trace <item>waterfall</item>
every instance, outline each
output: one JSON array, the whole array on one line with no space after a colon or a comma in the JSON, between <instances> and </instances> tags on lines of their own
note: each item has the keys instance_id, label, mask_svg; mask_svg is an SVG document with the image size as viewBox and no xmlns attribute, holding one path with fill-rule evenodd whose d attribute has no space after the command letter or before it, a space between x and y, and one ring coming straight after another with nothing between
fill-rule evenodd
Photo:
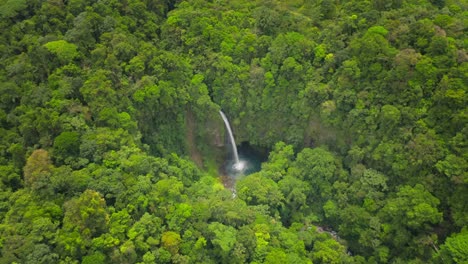
<instances>
[{"instance_id":1,"label":"waterfall","mask_svg":"<svg viewBox=\"0 0 468 264\"><path fill-rule=\"evenodd\" d=\"M232 147L232 151L235 159L235 164L239 163L239 159L238 155L237 148L233 134L231 129L230 124L227 118L223 112L221 111L219 111L221 115L226 127L230 138L230 142Z\"/></svg>"},{"instance_id":2,"label":"waterfall","mask_svg":"<svg viewBox=\"0 0 468 264\"><path fill-rule=\"evenodd\" d=\"M239 159L237 148L233 134L231 129L230 124L227 118L223 112L221 111L219 111L221 115L227 129L229 135L230 141L232 148L233 156L234 154L235 163L233 167L234 169L238 170L242 170L244 166L242 162Z\"/></svg>"}]
</instances>

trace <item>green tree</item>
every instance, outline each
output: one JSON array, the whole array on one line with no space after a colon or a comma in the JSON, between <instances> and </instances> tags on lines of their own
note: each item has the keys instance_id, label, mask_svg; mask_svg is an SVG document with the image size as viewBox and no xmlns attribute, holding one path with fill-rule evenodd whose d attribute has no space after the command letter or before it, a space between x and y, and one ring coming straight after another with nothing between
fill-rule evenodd
<instances>
[{"instance_id":1,"label":"green tree","mask_svg":"<svg viewBox=\"0 0 468 264\"><path fill-rule=\"evenodd\" d=\"M59 243L63 246L65 250L69 252L73 255L78 256L84 253L86 248L89 247L91 238L96 237L106 232L108 227L109 217L106 211L106 205L105 201L98 192L91 190L87 190L80 195L80 196L69 201L64 204L65 214L63 221L63 227L60 233L60 238Z\"/></svg>"},{"instance_id":2,"label":"green tree","mask_svg":"<svg viewBox=\"0 0 468 264\"><path fill-rule=\"evenodd\" d=\"M281 211L282 213L282 218L284 223L289 223L294 222L300 220L303 216L300 212L305 212L308 207L307 202L307 195L310 191L309 189L309 185L302 181L292 176L288 175L278 182L278 186L283 195L285 199L284 205Z\"/></svg>"},{"instance_id":3,"label":"green tree","mask_svg":"<svg viewBox=\"0 0 468 264\"><path fill-rule=\"evenodd\" d=\"M413 187L409 186L401 186L394 197L387 199L386 203L379 213L381 219L387 222L383 225L384 237L385 241L392 246L392 250L404 250L407 244L411 243L414 248L418 248L413 244L419 242L412 241L413 237L410 232L416 234L423 235L426 231L430 230L432 226L442 221L442 213L438 211L437 206L441 202L422 186L422 185L418 184ZM411 254L407 248L405 253Z\"/></svg>"},{"instance_id":4,"label":"green tree","mask_svg":"<svg viewBox=\"0 0 468 264\"><path fill-rule=\"evenodd\" d=\"M163 247L171 253L173 257L179 250L179 247L181 242L181 238L179 234L175 232L171 231L167 231L162 234L161 242Z\"/></svg>"},{"instance_id":5,"label":"green tree","mask_svg":"<svg viewBox=\"0 0 468 264\"><path fill-rule=\"evenodd\" d=\"M327 239L323 241L318 241L314 243L314 246L312 254L312 260L321 263L341 263L345 262L349 257L346 255L344 246L332 239Z\"/></svg>"},{"instance_id":6,"label":"green tree","mask_svg":"<svg viewBox=\"0 0 468 264\"><path fill-rule=\"evenodd\" d=\"M391 105L384 105L381 109L381 123L380 128L387 133L392 131L394 127L398 125L400 121L401 115L399 109Z\"/></svg>"},{"instance_id":7,"label":"green tree","mask_svg":"<svg viewBox=\"0 0 468 264\"><path fill-rule=\"evenodd\" d=\"M237 183L237 193L240 199L244 200L247 204L254 205L268 205L272 213L276 212L283 203L284 198L277 185L274 181L264 176L262 172L247 176Z\"/></svg>"},{"instance_id":8,"label":"green tree","mask_svg":"<svg viewBox=\"0 0 468 264\"><path fill-rule=\"evenodd\" d=\"M84 256L83 259L82 263L85 264L101 264L105 263L106 257L103 253L99 252L97 252L90 255Z\"/></svg>"},{"instance_id":9,"label":"green tree","mask_svg":"<svg viewBox=\"0 0 468 264\"><path fill-rule=\"evenodd\" d=\"M162 227L162 220L150 214L146 213L128 230L127 237L134 243L136 251L142 253L154 248L159 245L161 239ZM123 228L123 226L120 227Z\"/></svg>"},{"instance_id":10,"label":"green tree","mask_svg":"<svg viewBox=\"0 0 468 264\"><path fill-rule=\"evenodd\" d=\"M68 63L79 56L79 54L77 50L77 46L64 40L58 40L56 41L52 41L45 44L44 45L48 50L56 55L61 63Z\"/></svg>"},{"instance_id":11,"label":"green tree","mask_svg":"<svg viewBox=\"0 0 468 264\"><path fill-rule=\"evenodd\" d=\"M9 1L4 1L0 7L1 11L0 13L2 18L11 18L17 16L18 13L26 9L28 5L26 0L7 0Z\"/></svg>"},{"instance_id":12,"label":"green tree","mask_svg":"<svg viewBox=\"0 0 468 264\"><path fill-rule=\"evenodd\" d=\"M268 162L262 164L262 170L269 173L272 179L277 182L286 175L287 169L291 165L294 158L294 153L292 145L287 145L283 142L279 142L275 144L274 149L270 152Z\"/></svg>"},{"instance_id":13,"label":"green tree","mask_svg":"<svg viewBox=\"0 0 468 264\"><path fill-rule=\"evenodd\" d=\"M236 235L237 231L233 227L224 225L215 221L208 226L208 230L213 234L211 241L216 247L219 253L223 260L227 261L231 251L234 247L236 242Z\"/></svg>"},{"instance_id":14,"label":"green tree","mask_svg":"<svg viewBox=\"0 0 468 264\"><path fill-rule=\"evenodd\" d=\"M337 169L334 156L326 150L321 148L310 149L306 148L299 153L293 166L293 167L288 170L293 177L297 177L307 183L309 187L308 197L308 201L315 203L317 202L322 203L332 197L332 186L336 178Z\"/></svg>"},{"instance_id":15,"label":"green tree","mask_svg":"<svg viewBox=\"0 0 468 264\"><path fill-rule=\"evenodd\" d=\"M436 260L441 263L464 263L468 262L468 230L464 227L461 232L452 234L449 238L446 239L445 243L441 246L440 250L437 255L434 256Z\"/></svg>"},{"instance_id":16,"label":"green tree","mask_svg":"<svg viewBox=\"0 0 468 264\"><path fill-rule=\"evenodd\" d=\"M71 156L75 156L79 154L80 140L80 135L76 132L62 132L60 135L55 138L53 148L54 146L54 157L58 159L59 160L64 160L66 157Z\"/></svg>"},{"instance_id":17,"label":"green tree","mask_svg":"<svg viewBox=\"0 0 468 264\"><path fill-rule=\"evenodd\" d=\"M25 185L30 188L35 192L46 195L51 195L50 184L50 179L53 166L47 151L42 149L39 149L34 151L28 159L24 168L24 175Z\"/></svg>"}]
</instances>

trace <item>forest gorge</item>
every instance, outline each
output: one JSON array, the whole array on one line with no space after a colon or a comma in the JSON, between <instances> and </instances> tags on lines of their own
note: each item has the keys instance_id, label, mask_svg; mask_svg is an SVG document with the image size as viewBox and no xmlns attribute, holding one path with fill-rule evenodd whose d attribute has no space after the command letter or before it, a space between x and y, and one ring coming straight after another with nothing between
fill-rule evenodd
<instances>
[{"instance_id":1,"label":"forest gorge","mask_svg":"<svg viewBox=\"0 0 468 264\"><path fill-rule=\"evenodd\" d=\"M185 0L0 0L0 245L0 263L396 263L468 263L468 4L466 0ZM228 117L238 144L244 143L267 155L260 171L238 178L235 197L221 182L222 165L230 154L220 110Z\"/></svg>"}]
</instances>

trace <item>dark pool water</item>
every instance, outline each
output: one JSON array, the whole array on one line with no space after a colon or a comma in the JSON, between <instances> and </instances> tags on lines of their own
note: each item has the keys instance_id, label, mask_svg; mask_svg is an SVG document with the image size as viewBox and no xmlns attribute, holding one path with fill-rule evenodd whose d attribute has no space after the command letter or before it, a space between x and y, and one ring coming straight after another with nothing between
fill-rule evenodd
<instances>
[{"instance_id":1,"label":"dark pool water","mask_svg":"<svg viewBox=\"0 0 468 264\"><path fill-rule=\"evenodd\" d=\"M238 148L239 155L239 159L243 167L240 171L235 168L235 162L231 159L226 161L225 166L225 170L227 174L235 179L239 177L251 174L257 172L261 170L261 163L267 160L268 151L258 148L252 146L247 142L242 142Z\"/></svg>"}]
</instances>

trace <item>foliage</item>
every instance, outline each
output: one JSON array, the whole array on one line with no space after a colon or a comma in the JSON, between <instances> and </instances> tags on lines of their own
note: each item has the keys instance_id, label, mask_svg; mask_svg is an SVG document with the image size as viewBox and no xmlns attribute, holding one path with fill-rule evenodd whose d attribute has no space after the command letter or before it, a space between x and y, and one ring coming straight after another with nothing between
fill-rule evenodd
<instances>
[{"instance_id":1,"label":"foliage","mask_svg":"<svg viewBox=\"0 0 468 264\"><path fill-rule=\"evenodd\" d=\"M0 197L0 263L386 263L466 263L468 212L468 152L466 2L453 0L389 1L271 1L135 0L123 1L53 0L46 1L0 0ZM237 140L271 152L259 171L239 178L234 192L222 185L219 174L224 163L223 123L218 114L221 108L229 117Z\"/></svg>"}]
</instances>

